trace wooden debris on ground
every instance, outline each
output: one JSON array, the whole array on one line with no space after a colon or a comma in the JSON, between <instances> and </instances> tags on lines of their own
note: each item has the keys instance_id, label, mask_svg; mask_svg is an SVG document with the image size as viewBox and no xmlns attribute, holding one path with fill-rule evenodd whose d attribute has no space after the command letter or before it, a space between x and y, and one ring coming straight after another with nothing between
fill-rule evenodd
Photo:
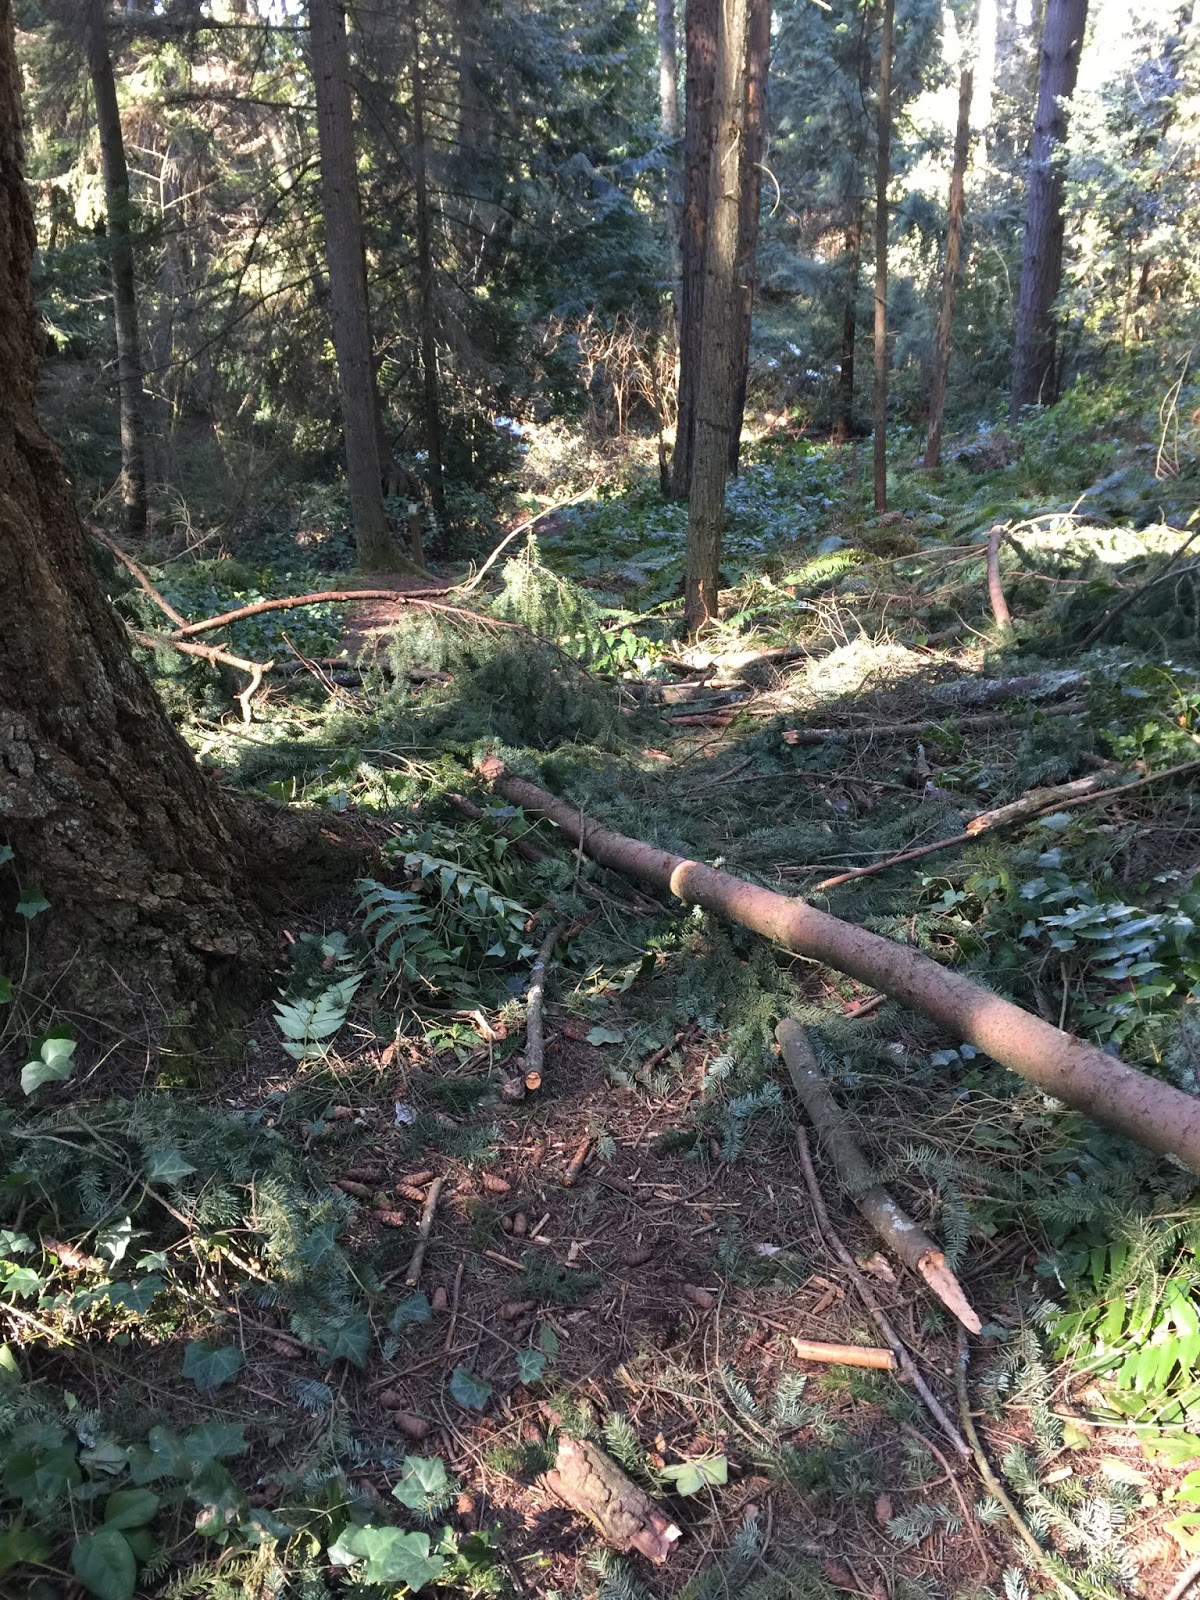
<instances>
[{"instance_id":1,"label":"wooden debris on ground","mask_svg":"<svg viewBox=\"0 0 1200 1600\"><path fill-rule=\"evenodd\" d=\"M862 1149L847 1129L845 1119L821 1073L806 1030L793 1019L783 1019L776 1028L776 1036L795 1088L805 1107L841 1185L884 1242L904 1264L916 1273L965 1328L979 1334L982 1323L947 1263L942 1249L897 1203L879 1183Z\"/></svg>"},{"instance_id":2,"label":"wooden debris on ground","mask_svg":"<svg viewBox=\"0 0 1200 1600\"><path fill-rule=\"evenodd\" d=\"M564 1433L559 1439L555 1466L538 1481L559 1501L588 1519L611 1547L621 1553L636 1551L658 1565L665 1562L682 1533L665 1511L648 1497L607 1455L589 1441L578 1441Z\"/></svg>"},{"instance_id":3,"label":"wooden debris on ground","mask_svg":"<svg viewBox=\"0 0 1200 1600\"><path fill-rule=\"evenodd\" d=\"M791 1340L794 1352L799 1360L834 1365L844 1365L874 1370L895 1371L898 1366L898 1359L890 1348L840 1344L805 1339L794 1335Z\"/></svg>"}]
</instances>

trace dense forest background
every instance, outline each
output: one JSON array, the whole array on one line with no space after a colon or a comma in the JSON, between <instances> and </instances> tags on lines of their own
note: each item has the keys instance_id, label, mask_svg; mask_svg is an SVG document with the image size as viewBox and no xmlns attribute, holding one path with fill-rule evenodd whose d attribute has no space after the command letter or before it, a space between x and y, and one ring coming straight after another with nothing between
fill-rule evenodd
<instances>
[{"instance_id":1,"label":"dense forest background","mask_svg":"<svg viewBox=\"0 0 1200 1600\"><path fill-rule=\"evenodd\" d=\"M407 1594L549 1600L1185 1600L1200 1583L1200 31L1191 3L1051 0L0 0L0 1591L32 1600L399 1600Z\"/></svg>"}]
</instances>

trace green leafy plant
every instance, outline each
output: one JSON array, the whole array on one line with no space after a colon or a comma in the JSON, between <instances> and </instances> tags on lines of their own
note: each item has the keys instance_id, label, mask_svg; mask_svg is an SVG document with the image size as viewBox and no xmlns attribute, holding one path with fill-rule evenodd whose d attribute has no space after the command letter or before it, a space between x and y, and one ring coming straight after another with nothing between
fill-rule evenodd
<instances>
[{"instance_id":1,"label":"green leafy plant","mask_svg":"<svg viewBox=\"0 0 1200 1600\"><path fill-rule=\"evenodd\" d=\"M674 1484L677 1492L685 1496L695 1495L705 1488L724 1486L728 1480L728 1460L724 1454L710 1453L706 1455L661 1468L659 1474L661 1478Z\"/></svg>"}]
</instances>

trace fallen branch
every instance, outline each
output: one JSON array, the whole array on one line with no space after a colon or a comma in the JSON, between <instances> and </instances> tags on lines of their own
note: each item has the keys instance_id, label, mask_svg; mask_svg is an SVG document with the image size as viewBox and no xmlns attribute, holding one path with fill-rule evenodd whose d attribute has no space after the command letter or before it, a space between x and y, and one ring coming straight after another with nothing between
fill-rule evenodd
<instances>
[{"instance_id":1,"label":"fallen branch","mask_svg":"<svg viewBox=\"0 0 1200 1600\"><path fill-rule=\"evenodd\" d=\"M783 742L790 745L820 745L830 740L868 740L912 737L951 727L958 732L983 730L1007 724L1012 720L1011 710L955 716L949 714L939 719L833 728L786 730L781 735ZM1041 716L1077 715L1085 709L1083 701L1071 701L1057 706L1037 707Z\"/></svg>"},{"instance_id":2,"label":"fallen branch","mask_svg":"<svg viewBox=\"0 0 1200 1600\"><path fill-rule=\"evenodd\" d=\"M882 1240L904 1264L921 1277L932 1292L970 1332L980 1333L982 1324L936 1242L910 1218L880 1184L863 1151L846 1128L845 1119L821 1073L806 1030L793 1019L783 1019L776 1028L776 1036L791 1078L841 1185Z\"/></svg>"},{"instance_id":3,"label":"fallen branch","mask_svg":"<svg viewBox=\"0 0 1200 1600\"><path fill-rule=\"evenodd\" d=\"M969 842L982 833L1026 818L1030 819L1087 804L1103 803L1169 777L1185 775L1200 771L1200 760L1175 765L1126 784L1101 786L1102 774L1094 775L1056 788L1030 792L1043 797L1037 806L1025 806L1025 797L1004 807L977 815L961 833L901 852L865 867L852 869L814 884L809 892L817 892L884 871L893 866Z\"/></svg>"},{"instance_id":4,"label":"fallen branch","mask_svg":"<svg viewBox=\"0 0 1200 1600\"><path fill-rule=\"evenodd\" d=\"M807 1340L793 1335L792 1343L796 1356L801 1360L836 1365L844 1365L875 1370L895 1371L899 1365L894 1350L887 1348L839 1344Z\"/></svg>"},{"instance_id":5,"label":"fallen branch","mask_svg":"<svg viewBox=\"0 0 1200 1600\"><path fill-rule=\"evenodd\" d=\"M535 1075L540 1086L544 1060L544 1040L543 1015L547 966L564 928L561 924L553 927L546 935L537 953L532 969L526 1009L526 1028L525 1075L527 1080Z\"/></svg>"},{"instance_id":6,"label":"fallen branch","mask_svg":"<svg viewBox=\"0 0 1200 1600\"><path fill-rule=\"evenodd\" d=\"M824 963L935 1019L953 1039L967 1042L1053 1096L1154 1151L1174 1155L1192 1170L1200 1171L1200 1100L1126 1065L1100 1049L1062 1031L912 948L850 924L806 903L602 827L575 806L506 771L502 763L492 757L480 764L482 773L498 792L528 813L552 820L567 838L603 866L646 881L684 901L745 926L783 948ZM1128 786L1103 792L1104 799L1128 792Z\"/></svg>"},{"instance_id":7,"label":"fallen branch","mask_svg":"<svg viewBox=\"0 0 1200 1600\"><path fill-rule=\"evenodd\" d=\"M445 1179L437 1176L433 1181L427 1193L419 1222L418 1239L406 1271L405 1280L407 1286L414 1288L418 1285L428 1242L441 1192Z\"/></svg>"},{"instance_id":8,"label":"fallen branch","mask_svg":"<svg viewBox=\"0 0 1200 1600\"><path fill-rule=\"evenodd\" d=\"M446 799L461 814L474 821L486 821L513 844L518 854L532 864L552 858L552 853L540 847L493 817L465 796L455 792L447 792Z\"/></svg>"},{"instance_id":9,"label":"fallen branch","mask_svg":"<svg viewBox=\"0 0 1200 1600\"><path fill-rule=\"evenodd\" d=\"M959 1455L966 1459L970 1454L968 1446L920 1374L909 1352L881 1307L864 1275L832 1226L812 1164L807 1138L802 1127L795 1130L801 1167L814 1209L819 1230L829 1247L842 1263L866 1309L896 1358L900 1371L921 1399L932 1417Z\"/></svg>"},{"instance_id":10,"label":"fallen branch","mask_svg":"<svg viewBox=\"0 0 1200 1600\"><path fill-rule=\"evenodd\" d=\"M1011 615L1004 594L999 573L999 547L1006 531L1004 525L995 523L989 532L987 547L987 579L989 598L995 620L1001 630L1011 630Z\"/></svg>"},{"instance_id":11,"label":"fallen branch","mask_svg":"<svg viewBox=\"0 0 1200 1600\"><path fill-rule=\"evenodd\" d=\"M554 1497L589 1520L613 1548L622 1553L635 1550L657 1565L665 1562L682 1533L662 1508L653 1502L619 1467L590 1441L578 1441L563 1432L559 1438L555 1467L539 1480Z\"/></svg>"},{"instance_id":12,"label":"fallen branch","mask_svg":"<svg viewBox=\"0 0 1200 1600\"><path fill-rule=\"evenodd\" d=\"M146 649L168 649L205 660L214 665L221 664L249 673L251 680L247 687L236 695L245 725L251 722L250 701L261 685L264 676L275 665L272 661L261 663L239 657L221 648L179 639L169 635L133 631L133 638Z\"/></svg>"},{"instance_id":13,"label":"fallen branch","mask_svg":"<svg viewBox=\"0 0 1200 1600\"><path fill-rule=\"evenodd\" d=\"M92 538L109 550L127 569L133 576L143 591L177 628L187 627L186 619L172 606L152 583L140 565L117 545L108 534L93 525L88 530Z\"/></svg>"},{"instance_id":14,"label":"fallen branch","mask_svg":"<svg viewBox=\"0 0 1200 1600\"><path fill-rule=\"evenodd\" d=\"M469 593L475 589L506 547L521 534L531 529L538 523L554 513L572 506L592 494L599 479L587 488L566 499L554 503L512 529L495 547L478 571L470 578L446 592Z\"/></svg>"},{"instance_id":15,"label":"fallen branch","mask_svg":"<svg viewBox=\"0 0 1200 1600\"><path fill-rule=\"evenodd\" d=\"M1148 591L1172 576L1179 576L1175 570L1177 564L1200 535L1200 525L1174 553L1161 572L1136 587L1117 602L1086 634L1080 644L1080 650L1086 650L1092 647L1121 615L1130 608ZM1196 570L1193 565L1183 571Z\"/></svg>"}]
</instances>

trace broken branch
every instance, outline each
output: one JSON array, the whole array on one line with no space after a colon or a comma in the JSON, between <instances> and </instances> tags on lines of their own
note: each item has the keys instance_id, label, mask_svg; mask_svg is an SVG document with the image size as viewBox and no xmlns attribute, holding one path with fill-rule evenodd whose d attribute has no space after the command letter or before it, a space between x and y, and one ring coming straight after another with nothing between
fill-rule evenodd
<instances>
[{"instance_id":1,"label":"broken branch","mask_svg":"<svg viewBox=\"0 0 1200 1600\"><path fill-rule=\"evenodd\" d=\"M830 740L842 739L855 741L918 736L937 730L951 728L957 732L976 731L1011 723L1012 712L1007 711L955 716L951 712L940 719L850 727L785 730L780 737L789 745L820 745ZM1082 701L1072 701L1059 705L1036 708L1041 716L1077 715L1085 709Z\"/></svg>"},{"instance_id":2,"label":"broken branch","mask_svg":"<svg viewBox=\"0 0 1200 1600\"><path fill-rule=\"evenodd\" d=\"M186 619L172 606L152 583L140 565L121 549L109 535L97 527L88 526L91 537L108 549L131 573L143 591L177 628L187 627Z\"/></svg>"},{"instance_id":3,"label":"broken branch","mask_svg":"<svg viewBox=\"0 0 1200 1600\"><path fill-rule=\"evenodd\" d=\"M563 1433L559 1439L555 1466L539 1480L554 1497L589 1520L611 1546L620 1552L635 1550L657 1564L665 1563L682 1532L656 1504L620 1470L619 1466L589 1441L578 1441Z\"/></svg>"},{"instance_id":4,"label":"broken branch","mask_svg":"<svg viewBox=\"0 0 1200 1600\"><path fill-rule=\"evenodd\" d=\"M420 1219L418 1231L418 1239L405 1274L406 1286L414 1288L418 1285L428 1242L442 1188L445 1181L443 1177L437 1177L433 1181L426 1196Z\"/></svg>"},{"instance_id":5,"label":"broken branch","mask_svg":"<svg viewBox=\"0 0 1200 1600\"><path fill-rule=\"evenodd\" d=\"M546 935L538 951L532 968L526 1013L526 1078L535 1077L540 1086L544 1060L544 1040L543 1013L547 967L563 929L561 925L556 925Z\"/></svg>"},{"instance_id":6,"label":"broken branch","mask_svg":"<svg viewBox=\"0 0 1200 1600\"><path fill-rule=\"evenodd\" d=\"M845 1119L822 1076L806 1030L793 1019L783 1019L775 1031L789 1073L841 1185L884 1242L906 1266L918 1274L937 1297L965 1327L978 1334L982 1324L936 1242L910 1218L879 1183L865 1155L845 1125Z\"/></svg>"},{"instance_id":7,"label":"broken branch","mask_svg":"<svg viewBox=\"0 0 1200 1600\"><path fill-rule=\"evenodd\" d=\"M1003 630L1011 630L1011 615L1004 595L999 572L999 546L1006 533L1004 524L994 524L989 533L987 547L987 580L990 602L996 623Z\"/></svg>"},{"instance_id":8,"label":"broken branch","mask_svg":"<svg viewBox=\"0 0 1200 1600\"><path fill-rule=\"evenodd\" d=\"M897 1357L891 1349L875 1347L839 1344L807 1340L793 1335L792 1342L795 1353L800 1360L878 1370L895 1371L898 1365Z\"/></svg>"},{"instance_id":9,"label":"broken branch","mask_svg":"<svg viewBox=\"0 0 1200 1600\"><path fill-rule=\"evenodd\" d=\"M956 1040L966 1041L1056 1098L1156 1152L1174 1155L1193 1171L1200 1171L1200 1101L1171 1085L1140 1072L1090 1044L1059 1029L915 949L848 923L806 903L604 828L573 805L506 771L502 762L490 757L479 768L495 789L524 810L555 822L566 838L600 864L669 891L680 900L743 925L783 948L822 962L933 1018ZM1105 799L1129 791L1127 787L1103 791Z\"/></svg>"},{"instance_id":10,"label":"broken branch","mask_svg":"<svg viewBox=\"0 0 1200 1600\"><path fill-rule=\"evenodd\" d=\"M250 674L251 680L247 687L236 695L242 714L243 722L248 725L251 720L250 701L261 685L264 675L272 669L274 662L259 663L237 656L221 648L178 639L172 636L134 631L132 636L142 646L152 649L167 649L206 660L211 664L222 664Z\"/></svg>"}]
</instances>

